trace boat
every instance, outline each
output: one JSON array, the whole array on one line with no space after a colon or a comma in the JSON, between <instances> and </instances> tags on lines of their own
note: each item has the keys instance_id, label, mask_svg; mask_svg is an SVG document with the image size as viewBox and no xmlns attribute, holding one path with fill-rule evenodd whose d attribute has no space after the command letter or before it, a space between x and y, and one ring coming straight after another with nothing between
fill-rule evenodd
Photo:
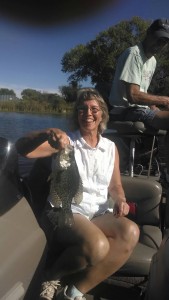
<instances>
[{"instance_id":1,"label":"boat","mask_svg":"<svg viewBox=\"0 0 169 300\"><path fill-rule=\"evenodd\" d=\"M46 252L46 239L44 234L37 221L30 204L24 195L24 186L18 171L18 158L15 146L6 139L2 137L0 139L0 300L38 299L38 296L40 284L40 278L44 267Z\"/></svg>"},{"instance_id":2,"label":"boat","mask_svg":"<svg viewBox=\"0 0 169 300\"><path fill-rule=\"evenodd\" d=\"M49 158L37 159L34 164L28 178L22 178L19 173L18 162L18 155L14 144L10 143L6 138L0 137L0 267L0 300L27 300L38 299L38 297L43 276L45 261L48 254L48 249L45 235L39 224L39 218L45 204L46 195L48 194L48 187L47 180L50 170L50 163ZM122 175L122 182L130 207L130 212L128 216L139 225L141 234L139 242L126 264L117 272L101 283L87 294L85 298L97 300L102 298L107 299L122 300L126 299L135 300L169 300L169 294L168 284L169 278L169 259L168 255L169 247L169 202L167 194L164 194L160 183L156 180L139 176L133 177L126 175Z\"/></svg>"}]
</instances>

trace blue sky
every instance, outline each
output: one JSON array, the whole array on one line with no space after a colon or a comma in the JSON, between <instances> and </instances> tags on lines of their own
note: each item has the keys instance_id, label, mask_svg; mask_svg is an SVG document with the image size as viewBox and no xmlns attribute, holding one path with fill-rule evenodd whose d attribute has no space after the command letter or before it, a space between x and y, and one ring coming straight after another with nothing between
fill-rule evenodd
<instances>
[{"instance_id":1,"label":"blue sky","mask_svg":"<svg viewBox=\"0 0 169 300\"><path fill-rule=\"evenodd\" d=\"M69 75L61 72L61 59L65 53L79 44L85 44L96 37L102 31L107 29L123 20L128 20L135 16L139 16L146 20L152 20L160 17L169 18L169 1L165 0L121 0L115 5L110 4L96 12L92 11L90 16L86 16L77 21L67 22L68 23L42 28L27 26L22 23L17 23L1 16L0 23L0 88L6 88L13 89L19 97L22 90L28 88L54 93L59 91L57 87L68 84L67 79ZM89 86L90 81L81 84Z\"/></svg>"}]
</instances>

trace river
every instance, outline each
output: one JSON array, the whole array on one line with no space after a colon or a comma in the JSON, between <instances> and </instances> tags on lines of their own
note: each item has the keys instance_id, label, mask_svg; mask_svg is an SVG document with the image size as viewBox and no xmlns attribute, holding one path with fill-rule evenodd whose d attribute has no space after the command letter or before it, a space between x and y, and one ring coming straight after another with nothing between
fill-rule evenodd
<instances>
[{"instance_id":1,"label":"river","mask_svg":"<svg viewBox=\"0 0 169 300\"><path fill-rule=\"evenodd\" d=\"M16 140L20 137L33 130L37 130L46 128L55 127L59 128L66 131L69 127L69 124L70 118L64 116L40 114L17 113L0 112L0 136L6 138L13 144L14 144ZM32 166L34 162L34 160L28 159L18 156L18 160L20 173L23 177L28 175Z\"/></svg>"}]
</instances>

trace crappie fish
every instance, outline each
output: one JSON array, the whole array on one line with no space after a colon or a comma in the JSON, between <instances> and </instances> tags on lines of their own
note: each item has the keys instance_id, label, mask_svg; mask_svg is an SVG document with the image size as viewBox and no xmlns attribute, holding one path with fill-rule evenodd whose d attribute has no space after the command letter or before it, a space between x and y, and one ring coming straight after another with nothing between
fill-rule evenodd
<instances>
[{"instance_id":1,"label":"crappie fish","mask_svg":"<svg viewBox=\"0 0 169 300\"><path fill-rule=\"evenodd\" d=\"M50 177L51 181L50 186L50 192L51 202L56 208L60 208L56 213L57 223L59 227L66 226L71 226L74 224L73 215L71 210L71 206L72 200L78 204L82 201L83 187L81 177L80 177L74 154L74 150L72 146L68 145L68 146L57 153L54 159L54 166L52 173Z\"/></svg>"}]
</instances>

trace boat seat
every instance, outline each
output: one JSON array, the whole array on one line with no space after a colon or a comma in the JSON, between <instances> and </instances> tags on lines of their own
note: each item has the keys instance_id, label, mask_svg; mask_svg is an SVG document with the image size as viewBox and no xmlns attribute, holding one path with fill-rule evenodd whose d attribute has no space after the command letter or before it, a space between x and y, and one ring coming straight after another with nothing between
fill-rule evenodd
<instances>
[{"instance_id":1,"label":"boat seat","mask_svg":"<svg viewBox=\"0 0 169 300\"><path fill-rule=\"evenodd\" d=\"M154 130L146 127L144 123L139 121L134 122L130 121L109 121L108 126L109 131L107 134L110 136L111 133L113 136L118 136L122 138L127 138L130 140L129 167L129 174L132 178L134 175L134 166L135 156L136 140L139 138L143 138L144 136L148 136L152 137L152 143L150 156L149 163L148 172L147 176L149 177L151 168L153 154L154 150L155 140L157 136L163 135L167 134L165 130ZM111 128L112 132L110 130Z\"/></svg>"},{"instance_id":2,"label":"boat seat","mask_svg":"<svg viewBox=\"0 0 169 300\"><path fill-rule=\"evenodd\" d=\"M166 192L166 197L165 210L164 225L165 230L169 229L169 187L168 190Z\"/></svg>"},{"instance_id":3,"label":"boat seat","mask_svg":"<svg viewBox=\"0 0 169 300\"><path fill-rule=\"evenodd\" d=\"M162 194L162 189L160 184L155 180L137 177L122 176L122 182L126 197L128 202L135 203L136 207L135 214L129 213L128 217L137 223L140 229L140 236L139 241L134 250L132 254L128 260L116 273L111 276L106 280L95 288L91 293L96 299L101 297L106 298L106 295L101 295L103 290L103 285L107 285L105 294L110 290L114 298L116 298L113 293L115 293L114 288L118 286L122 289L127 287L127 290L132 288L138 289L139 293L144 290L148 279L151 262L154 255L158 250L162 241L162 232L160 226L160 212L159 208L161 200Z\"/></svg>"},{"instance_id":4,"label":"boat seat","mask_svg":"<svg viewBox=\"0 0 169 300\"><path fill-rule=\"evenodd\" d=\"M136 211L135 215L130 213L128 217L138 224L140 228L140 240L128 262L122 267L119 273L127 274L131 271L136 275L148 275L150 265L152 256L158 249L161 243L162 239L162 234L160 226L161 222L160 217L160 206L162 194L162 187L157 181L149 179L149 180L142 178L131 178L127 176L122 176L122 182L126 197L127 201L131 202L136 204Z\"/></svg>"},{"instance_id":5,"label":"boat seat","mask_svg":"<svg viewBox=\"0 0 169 300\"><path fill-rule=\"evenodd\" d=\"M150 269L148 285L146 291L146 293L145 300L157 300L161 299L164 300L168 300L169 298L169 290L168 286L169 280L169 254L168 256L169 250L169 229L165 230L165 234L162 242L160 248L156 254L154 254L151 264Z\"/></svg>"},{"instance_id":6,"label":"boat seat","mask_svg":"<svg viewBox=\"0 0 169 300\"><path fill-rule=\"evenodd\" d=\"M165 212L164 217L164 236L161 244L159 249L156 254L154 254L150 267L149 279L148 286L146 292L146 299L144 300L159 300L157 299L168 300L169 298L169 290L168 286L169 280L169 254L168 256L169 250L169 188L166 194ZM158 281L157 278L157 273L158 275Z\"/></svg>"}]
</instances>

